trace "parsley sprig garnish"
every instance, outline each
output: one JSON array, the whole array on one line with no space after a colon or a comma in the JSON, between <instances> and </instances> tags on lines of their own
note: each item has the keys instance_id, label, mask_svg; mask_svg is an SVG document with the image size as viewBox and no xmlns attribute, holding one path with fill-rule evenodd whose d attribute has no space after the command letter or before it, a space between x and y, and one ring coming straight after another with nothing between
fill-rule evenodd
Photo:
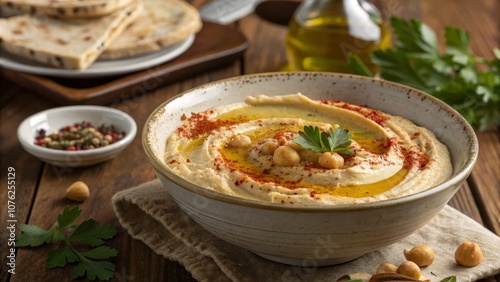
<instances>
[{"instance_id":1,"label":"parsley sprig garnish","mask_svg":"<svg viewBox=\"0 0 500 282\"><path fill-rule=\"evenodd\" d=\"M105 239L109 239L115 236L117 232L116 228L111 225L103 224L93 219L89 219L79 224L75 222L82 210L77 206L73 208L67 207L58 216L57 221L50 229L46 230L35 225L21 225L20 229L22 232L18 237L16 243L16 247L34 247L52 243L61 242L58 248L52 250L48 253L47 260L47 266L49 269L59 267L63 267L68 263L77 263L70 273L70 279L86 276L90 280L108 280L113 277L115 269L115 265L108 261L100 260L114 257L118 254L117 250L103 245ZM76 250L75 243L89 247L86 251ZM74 229L71 234L67 234L70 229Z\"/></svg>"},{"instance_id":2,"label":"parsley sprig garnish","mask_svg":"<svg viewBox=\"0 0 500 282\"><path fill-rule=\"evenodd\" d=\"M470 124L484 130L494 125L500 125L500 50L496 47L493 51L496 58L490 59L482 58L475 55L469 46L471 37L469 33L454 27L445 27L444 37L446 46L444 52L440 51L435 33L429 26L414 19L407 21L401 18L393 17L390 22L398 41L394 47L383 50L374 51L371 55L372 62L380 67L380 76L385 79L404 84L424 91L440 99L454 108L464 116ZM357 55L351 54L349 58L349 64L352 71L357 74L368 76L375 76L368 69Z\"/></svg>"},{"instance_id":3,"label":"parsley sprig garnish","mask_svg":"<svg viewBox=\"0 0 500 282\"><path fill-rule=\"evenodd\" d=\"M331 127L328 132L321 132L317 126L304 126L303 131L299 131L300 136L292 140L298 144L305 149L320 153L327 152L334 152L346 155L354 154L354 150L347 148L353 142L350 140L351 136L348 130L339 127L334 131Z\"/></svg>"}]
</instances>

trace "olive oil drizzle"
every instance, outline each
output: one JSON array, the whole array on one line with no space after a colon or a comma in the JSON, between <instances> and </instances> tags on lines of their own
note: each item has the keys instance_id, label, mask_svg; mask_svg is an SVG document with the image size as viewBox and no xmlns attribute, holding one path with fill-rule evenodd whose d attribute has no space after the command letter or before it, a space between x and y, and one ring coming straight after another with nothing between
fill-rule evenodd
<instances>
[{"instance_id":1,"label":"olive oil drizzle","mask_svg":"<svg viewBox=\"0 0 500 282\"><path fill-rule=\"evenodd\" d=\"M287 179L280 176L267 173L266 168L259 168L247 159L249 147L243 148L233 148L226 146L219 149L228 167L238 170L255 181L262 182L272 182L290 189L303 188L309 188L313 193L310 195L325 194L356 198L373 196L389 190L400 182L404 178L408 171L407 169L402 169L394 175L384 180L375 183L351 186L333 186L311 184L306 182L301 179ZM237 121L241 123L253 120L273 118L299 118L313 122L323 122L332 124L336 124L334 120L330 117L313 114L309 111L286 107L247 106L220 115L217 119L222 120ZM382 141L373 138L373 134L356 130L348 125L340 125L344 128L348 129L353 132L352 139L354 140L364 148L374 153L381 154L388 149L380 145ZM264 130L262 129L245 132L252 140L252 146L256 145L261 140L272 137L281 132L296 132L302 129L300 126L289 125L284 127L268 127ZM179 151L188 159L191 153L196 151L203 143L207 135L205 135L182 145ZM321 169L319 166L313 169Z\"/></svg>"}]
</instances>

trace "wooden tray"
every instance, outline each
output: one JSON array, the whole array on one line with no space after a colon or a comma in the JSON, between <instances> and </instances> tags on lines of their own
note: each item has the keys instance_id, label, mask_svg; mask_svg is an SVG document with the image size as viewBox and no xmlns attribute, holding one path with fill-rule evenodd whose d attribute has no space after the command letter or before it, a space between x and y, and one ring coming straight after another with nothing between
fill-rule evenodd
<instances>
[{"instance_id":1,"label":"wooden tray","mask_svg":"<svg viewBox=\"0 0 500 282\"><path fill-rule=\"evenodd\" d=\"M173 60L149 69L119 76L100 78L79 79L51 77L29 74L1 68L0 73L8 79L30 90L59 104L106 104L126 98L132 95L142 95L160 86L221 65L227 64L239 58L247 48L247 42L244 36L238 31L231 27L208 22L204 22L203 27L197 35L191 47L184 53Z\"/></svg>"}]
</instances>

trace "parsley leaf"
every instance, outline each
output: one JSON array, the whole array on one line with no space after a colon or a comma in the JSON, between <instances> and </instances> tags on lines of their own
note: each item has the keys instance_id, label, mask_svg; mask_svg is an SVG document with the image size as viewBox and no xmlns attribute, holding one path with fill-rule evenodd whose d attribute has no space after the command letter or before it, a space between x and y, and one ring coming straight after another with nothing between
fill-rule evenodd
<instances>
[{"instance_id":1,"label":"parsley leaf","mask_svg":"<svg viewBox=\"0 0 500 282\"><path fill-rule=\"evenodd\" d=\"M414 19L407 21L401 18L393 17L390 22L398 43L392 48L374 51L371 55L372 62L380 67L380 74L381 78L404 84L424 91L440 99L454 108L472 125L484 130L494 125L500 126L500 49L494 49L495 58L487 59L476 56L470 48L470 41L471 37L469 33L454 27L446 27L444 35L445 43L445 50L440 52L435 33L427 25ZM366 67L356 54L349 54L349 65L353 73L368 76L374 75L365 71Z\"/></svg>"},{"instance_id":2,"label":"parsley leaf","mask_svg":"<svg viewBox=\"0 0 500 282\"><path fill-rule=\"evenodd\" d=\"M75 279L86 275L88 280L95 280L96 278L100 280L110 280L113 276L115 270L115 266L113 263L106 261L93 261L86 258L80 255L80 260L78 264L72 270L70 274L70 279Z\"/></svg>"},{"instance_id":3,"label":"parsley leaf","mask_svg":"<svg viewBox=\"0 0 500 282\"><path fill-rule=\"evenodd\" d=\"M73 248L69 246L65 246L54 250L52 250L48 253L47 260L47 267L49 268L64 267L68 261L70 263L77 262L79 258L78 257L73 250Z\"/></svg>"},{"instance_id":4,"label":"parsley leaf","mask_svg":"<svg viewBox=\"0 0 500 282\"><path fill-rule=\"evenodd\" d=\"M323 152L324 150L324 146L322 143L319 129L318 127L308 126L304 126L304 131L299 131L299 133L300 137L295 138L293 141L301 146L306 149L311 150L315 152Z\"/></svg>"},{"instance_id":5,"label":"parsley leaf","mask_svg":"<svg viewBox=\"0 0 500 282\"><path fill-rule=\"evenodd\" d=\"M115 236L117 231L113 226L109 225L102 224L96 220L90 219L85 221L80 224L69 238L69 240L73 241L77 241L88 245L93 247L101 245L105 242L101 239L107 239L111 238Z\"/></svg>"},{"instance_id":6,"label":"parsley leaf","mask_svg":"<svg viewBox=\"0 0 500 282\"><path fill-rule=\"evenodd\" d=\"M22 233L18 235L16 243L16 247L27 247L29 246L34 247L53 242L54 233L56 232L56 226L54 226L48 230L45 230L37 226L33 225L26 225L24 224L19 227Z\"/></svg>"},{"instance_id":7,"label":"parsley leaf","mask_svg":"<svg viewBox=\"0 0 500 282\"><path fill-rule=\"evenodd\" d=\"M299 136L292 141L298 144L305 149L320 153L323 152L336 152L341 154L348 155L354 154L354 150L346 148L353 142L350 139L351 136L346 129L338 128L334 131L333 129L329 128L329 133L323 132L320 133L319 127L308 126L304 126L304 131L299 131Z\"/></svg>"},{"instance_id":8,"label":"parsley leaf","mask_svg":"<svg viewBox=\"0 0 500 282\"><path fill-rule=\"evenodd\" d=\"M76 206L72 209L71 209L67 206L62 213L58 215L58 219L57 219L59 226L60 229L63 230L74 227L76 225L74 221L76 220L81 213L81 211L78 206Z\"/></svg>"},{"instance_id":9,"label":"parsley leaf","mask_svg":"<svg viewBox=\"0 0 500 282\"><path fill-rule=\"evenodd\" d=\"M96 259L105 259L114 257L119 253L116 249L104 246L104 239L109 239L115 236L117 231L114 226L103 224L93 219L89 219L78 225L75 221L81 213L80 207L76 206L73 208L66 207L61 214L58 215L57 221L50 229L45 230L35 225L22 225L21 228L22 233L18 236L16 243L17 247L39 246L45 244L55 243L61 241L59 247L48 252L47 259L47 268L63 267L68 263L78 263L73 269L70 274L71 279L86 276L90 280L108 280L112 278L115 270L115 265L108 261L96 261ZM72 242L78 242L88 247L97 247L86 251L77 250L72 244ZM70 230L74 229L71 235L67 236L64 231Z\"/></svg>"},{"instance_id":10,"label":"parsley leaf","mask_svg":"<svg viewBox=\"0 0 500 282\"><path fill-rule=\"evenodd\" d=\"M449 276L445 278L440 281L441 282L456 282L457 280L456 276Z\"/></svg>"}]
</instances>

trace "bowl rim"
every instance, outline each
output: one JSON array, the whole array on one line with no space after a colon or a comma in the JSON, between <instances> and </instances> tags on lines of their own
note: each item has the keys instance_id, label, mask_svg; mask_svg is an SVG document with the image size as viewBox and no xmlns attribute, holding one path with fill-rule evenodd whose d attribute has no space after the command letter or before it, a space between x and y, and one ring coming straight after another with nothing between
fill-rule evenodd
<instances>
[{"instance_id":1,"label":"bowl rim","mask_svg":"<svg viewBox=\"0 0 500 282\"><path fill-rule=\"evenodd\" d=\"M50 108L33 114L25 118L19 125L17 129L17 137L22 146L37 153L37 155L42 155L46 158L50 158L47 156L57 157L70 156L89 157L108 153L125 147L133 141L137 133L137 125L134 119L129 114L117 109L103 106L91 105L73 105L69 106L65 106ZM65 111L99 112L124 118L128 127L124 138L110 145L93 149L73 151L60 150L42 147L28 141L25 135L21 134L24 128L32 128L29 124L30 120L38 116L41 116L50 113L59 112L63 112Z\"/></svg>"},{"instance_id":2,"label":"bowl rim","mask_svg":"<svg viewBox=\"0 0 500 282\"><path fill-rule=\"evenodd\" d=\"M289 71L285 72L267 72L241 75L218 80L206 83L184 91L168 99L155 108L146 121L143 128L141 138L143 148L150 163L156 171L158 173L181 188L196 194L213 200L236 205L269 210L285 211L308 212L327 212L331 211L342 212L384 208L391 206L395 206L424 199L454 187L469 176L477 160L479 149L477 137L471 125L466 121L464 117L449 105L437 98L429 94L415 88L402 84L382 79L349 74L326 72L300 71ZM149 146L148 137L151 122L155 120L158 113L163 111L164 107L171 102L196 90L210 87L214 85L228 83L247 79L269 77L279 75L317 75L330 76L340 78L345 77L365 80L403 88L409 93L423 95L428 99L437 104L458 119L460 123L464 125L466 131L471 138L471 153L462 169L456 172L451 178L440 184L423 191L410 195L381 201L355 204L321 205L282 205L274 203L243 198L227 195L196 185L169 171L155 155Z\"/></svg>"}]
</instances>

